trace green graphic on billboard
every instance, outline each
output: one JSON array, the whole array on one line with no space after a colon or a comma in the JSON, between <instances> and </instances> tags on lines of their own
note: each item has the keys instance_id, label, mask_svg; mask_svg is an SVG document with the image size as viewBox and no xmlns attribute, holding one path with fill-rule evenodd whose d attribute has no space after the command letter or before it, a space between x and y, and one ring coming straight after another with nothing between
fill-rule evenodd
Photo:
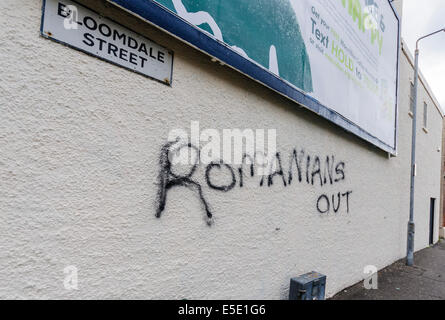
<instances>
[{"instance_id":1,"label":"green graphic on billboard","mask_svg":"<svg viewBox=\"0 0 445 320\"><path fill-rule=\"evenodd\" d=\"M210 33L217 39L226 43L242 55L253 60L287 81L306 92L313 92L313 87L310 62L302 36L297 17L288 0L273 1L269 0L155 0L191 23Z\"/></svg>"},{"instance_id":2,"label":"green graphic on billboard","mask_svg":"<svg viewBox=\"0 0 445 320\"><path fill-rule=\"evenodd\" d=\"M386 151L395 154L397 149L397 110L399 39L400 21L389 0L110 0L146 18L162 29L171 33L204 52L311 110Z\"/></svg>"}]
</instances>

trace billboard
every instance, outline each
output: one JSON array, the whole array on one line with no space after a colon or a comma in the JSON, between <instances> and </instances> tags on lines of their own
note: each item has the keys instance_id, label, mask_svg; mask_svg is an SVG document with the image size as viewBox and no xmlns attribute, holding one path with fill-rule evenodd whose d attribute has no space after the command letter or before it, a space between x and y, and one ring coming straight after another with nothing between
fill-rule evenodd
<instances>
[{"instance_id":1,"label":"billboard","mask_svg":"<svg viewBox=\"0 0 445 320\"><path fill-rule=\"evenodd\" d=\"M389 0L109 0L179 38L193 46L304 106L349 131L390 153L396 154L398 70L400 22Z\"/></svg>"}]
</instances>

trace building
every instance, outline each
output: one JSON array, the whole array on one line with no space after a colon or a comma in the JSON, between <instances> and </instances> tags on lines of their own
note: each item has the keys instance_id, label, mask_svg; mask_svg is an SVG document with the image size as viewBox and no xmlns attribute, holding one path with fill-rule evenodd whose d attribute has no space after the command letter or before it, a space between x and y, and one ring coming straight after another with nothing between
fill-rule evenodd
<instances>
[{"instance_id":1,"label":"building","mask_svg":"<svg viewBox=\"0 0 445 320\"><path fill-rule=\"evenodd\" d=\"M441 210L442 214L440 216L440 222L439 224L441 228L440 229L440 237L443 238L445 237L445 218L444 220L445 214L444 200L445 184L445 151L444 153L445 147L445 125L444 127L443 135L442 142L443 140L442 149L442 172L441 176L442 180L441 189L442 198L441 196L442 201L441 206Z\"/></svg>"},{"instance_id":2,"label":"building","mask_svg":"<svg viewBox=\"0 0 445 320\"><path fill-rule=\"evenodd\" d=\"M215 62L207 55L106 1L80 1L78 2L175 52L173 82L171 87L44 38L39 34L42 12L42 0L2 0L0 4L0 25L5 32L0 33L0 59L3 73L0 83L0 147L0 206L1 210L0 237L1 249L0 298L15 298L278 299L288 298L290 278L314 270L327 275L327 297L365 278L364 267L372 265L380 269L405 256L409 207L411 138L410 85L413 79L413 60L405 45L401 45L399 84L397 155L393 156L234 70ZM201 129L277 129L277 151L286 159L301 150L312 159L334 159L339 180L332 184L299 182L296 170L291 184L288 175L275 177L270 187L251 177L232 185L222 166L211 167L214 175L209 183L209 171L200 165L193 169L194 181L177 181L177 188L170 188L167 199L159 194L165 167L165 147L172 130L183 129L188 132L197 120ZM432 242L438 241L441 185L443 114L425 79L421 77L418 100L417 167L415 202L415 251L430 246L431 207L433 214ZM65 282L73 270L77 271L78 290L69 290ZM333 208L320 207L319 198L334 202ZM213 223L209 228L206 218L211 209ZM402 1L394 1L400 16Z\"/></svg>"},{"instance_id":3,"label":"building","mask_svg":"<svg viewBox=\"0 0 445 320\"><path fill-rule=\"evenodd\" d=\"M440 124L443 117L443 112L437 100L429 87L427 82L422 74L419 75L419 84L417 118L419 133L417 136L418 142L417 146L421 146L416 153L417 162L425 161L425 165L429 160L438 160L433 157L427 160L429 152L425 152L424 146L431 143L436 143L435 151L440 155L442 154L441 139L437 134L430 136L431 119L437 119L436 127L439 129L444 126ZM436 233L441 227L441 215L435 212L441 212L442 204L441 205L442 197L430 193L430 199L428 199L428 194L426 194L426 198L420 199L421 207L416 204L415 213L423 212L430 217L433 215L433 220L429 219L427 223L432 229L433 234L429 233L429 238L431 244L436 242ZM403 56L401 68L401 80L409 79L410 86L412 85L414 76L413 72L414 60L411 54L407 48L406 43L402 41L402 48ZM422 193L425 186L429 183L436 184L438 180L437 171L431 170L424 170L423 176L419 171L416 180L417 188L415 202L419 201L417 192ZM408 116L412 117L411 107L412 97L411 93L403 90L411 87L401 85L400 105L399 106L401 112L398 116L403 117L403 108L408 106ZM433 168L438 164L430 163ZM425 155L425 159L421 158Z\"/></svg>"}]
</instances>

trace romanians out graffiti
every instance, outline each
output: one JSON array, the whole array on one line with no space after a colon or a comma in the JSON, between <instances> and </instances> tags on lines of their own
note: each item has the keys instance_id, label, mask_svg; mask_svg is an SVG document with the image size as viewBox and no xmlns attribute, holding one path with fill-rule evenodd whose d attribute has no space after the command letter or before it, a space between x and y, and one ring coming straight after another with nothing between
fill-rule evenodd
<instances>
[{"instance_id":1,"label":"romanians out graffiti","mask_svg":"<svg viewBox=\"0 0 445 320\"><path fill-rule=\"evenodd\" d=\"M244 1L198 0L155 0L174 12L184 19L213 35L216 39L226 43L243 56L256 62L297 87L307 92L313 92L311 68L308 56L296 15L289 1L274 1L266 0Z\"/></svg>"},{"instance_id":2,"label":"romanians out graffiti","mask_svg":"<svg viewBox=\"0 0 445 320\"><path fill-rule=\"evenodd\" d=\"M225 193L232 191L237 188L242 189L247 179L256 179L258 186L271 188L275 185L281 185L286 188L296 183L309 187L342 186L347 179L346 162L342 160L336 159L335 155L328 155L322 156L310 153L302 149L295 148L288 153L278 152L274 154L274 169L268 175L257 175L258 168L254 157L243 153L243 163L239 165L233 165L226 163L222 160L218 161L213 161L207 164L200 162L201 153L199 148L190 143L182 143L178 141L169 142L162 146L159 159L158 194L156 213L156 217L160 218L165 210L168 199L168 194L171 189L177 187L183 187L192 190L200 200L208 224L211 225L214 213L211 205L204 195L204 189ZM340 213L338 212L351 213L351 196L353 191L347 188L342 190L332 193L322 193L315 199L314 210L322 215ZM188 169L180 173L175 170L175 165L172 160L174 155L186 151L196 155L188 165ZM205 166L205 186L196 177L198 166ZM227 177L223 185L214 177L222 174Z\"/></svg>"}]
</instances>

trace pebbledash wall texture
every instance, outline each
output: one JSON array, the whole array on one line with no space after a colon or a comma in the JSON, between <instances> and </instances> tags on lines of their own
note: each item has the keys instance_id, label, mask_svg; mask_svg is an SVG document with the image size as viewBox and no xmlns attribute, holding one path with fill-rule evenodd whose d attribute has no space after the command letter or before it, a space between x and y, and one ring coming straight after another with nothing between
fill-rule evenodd
<instances>
[{"instance_id":1,"label":"pebbledash wall texture","mask_svg":"<svg viewBox=\"0 0 445 320\"><path fill-rule=\"evenodd\" d=\"M411 118L409 114L410 86L413 71L410 54L403 50L400 56L400 88L398 126L398 157L393 157L233 70L213 62L205 55L106 2L98 1L80 1L106 16L174 51L173 87L168 86L41 37L39 33L42 3L38 0L1 0L0 5L0 58L2 74L0 81L0 298L28 298L267 299L287 299L290 278L314 270L327 275L327 297L365 278L364 267L373 264L380 269L405 256L409 200ZM281 155L287 183L275 176L273 186L260 186L258 178L246 176L242 188L239 182L227 192L212 189L206 181L205 166L198 166L192 179L200 185L215 221L208 227L198 190L181 186L170 189L160 219L155 216L159 207L159 177L162 172L162 151L171 129L189 130L191 121L199 121L201 129L212 128L220 130L228 128L277 129L277 150ZM419 250L429 245L430 198L437 198L434 240L438 240L440 189L442 113L423 80L419 94L418 159L415 216L416 227L415 248ZM304 174L300 183L294 166L294 181L288 182L289 159L295 150L323 161L329 157L341 164L338 183L307 183ZM344 193L339 210L319 214L316 200L322 195L330 196ZM66 266L75 266L78 271L78 291L64 288ZM427 131L422 128L423 102L428 104Z\"/></svg>"}]
</instances>

